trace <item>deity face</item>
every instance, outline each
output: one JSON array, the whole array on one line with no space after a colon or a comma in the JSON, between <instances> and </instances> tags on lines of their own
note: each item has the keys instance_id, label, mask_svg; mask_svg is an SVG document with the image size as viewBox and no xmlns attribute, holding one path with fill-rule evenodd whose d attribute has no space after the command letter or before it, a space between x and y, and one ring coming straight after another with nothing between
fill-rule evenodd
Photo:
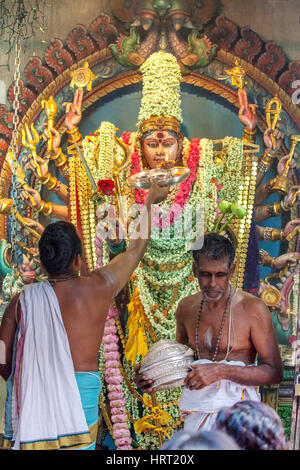
<instances>
[{"instance_id":1,"label":"deity face","mask_svg":"<svg viewBox=\"0 0 300 470\"><path fill-rule=\"evenodd\" d=\"M208 258L204 255L200 255L199 258L198 263L194 263L193 268L194 275L198 280L203 297L203 299L209 302L216 302L225 297L228 293L230 281L234 272L235 266L229 266L229 260L227 256L218 260Z\"/></svg>"},{"instance_id":2,"label":"deity face","mask_svg":"<svg viewBox=\"0 0 300 470\"><path fill-rule=\"evenodd\" d=\"M180 158L181 154L182 146L178 138L172 133L168 131L155 131L143 138L142 144L143 154L149 167L153 169L158 167L160 163L166 160L173 160L177 163Z\"/></svg>"}]
</instances>

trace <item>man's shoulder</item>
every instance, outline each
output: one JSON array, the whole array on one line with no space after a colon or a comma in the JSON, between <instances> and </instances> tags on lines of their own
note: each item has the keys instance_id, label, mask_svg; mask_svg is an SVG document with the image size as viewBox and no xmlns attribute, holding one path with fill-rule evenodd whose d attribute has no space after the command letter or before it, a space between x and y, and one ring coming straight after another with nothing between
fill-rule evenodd
<instances>
[{"instance_id":1,"label":"man's shoulder","mask_svg":"<svg viewBox=\"0 0 300 470\"><path fill-rule=\"evenodd\" d=\"M263 300L256 296L248 292L240 290L239 292L238 290L238 302L240 306L242 306L243 311L248 315L255 314L256 316L259 315L264 315L269 313L269 311L266 305L263 301Z\"/></svg>"},{"instance_id":2,"label":"man's shoulder","mask_svg":"<svg viewBox=\"0 0 300 470\"><path fill-rule=\"evenodd\" d=\"M177 311L178 312L184 312L186 313L191 311L196 307L194 306L198 306L201 299L201 293L198 293L182 298L178 304Z\"/></svg>"}]
</instances>

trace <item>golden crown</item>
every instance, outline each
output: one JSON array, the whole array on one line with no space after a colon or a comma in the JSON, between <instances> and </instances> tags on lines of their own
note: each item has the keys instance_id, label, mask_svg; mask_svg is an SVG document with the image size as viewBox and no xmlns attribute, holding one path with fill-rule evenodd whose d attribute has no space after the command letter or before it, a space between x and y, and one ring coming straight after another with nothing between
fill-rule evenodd
<instances>
[{"instance_id":1,"label":"golden crown","mask_svg":"<svg viewBox=\"0 0 300 470\"><path fill-rule=\"evenodd\" d=\"M152 116L151 118L145 121L140 124L140 130L142 134L152 130L170 130L174 132L179 136L181 132L180 124L177 119L172 117L156 116Z\"/></svg>"}]
</instances>

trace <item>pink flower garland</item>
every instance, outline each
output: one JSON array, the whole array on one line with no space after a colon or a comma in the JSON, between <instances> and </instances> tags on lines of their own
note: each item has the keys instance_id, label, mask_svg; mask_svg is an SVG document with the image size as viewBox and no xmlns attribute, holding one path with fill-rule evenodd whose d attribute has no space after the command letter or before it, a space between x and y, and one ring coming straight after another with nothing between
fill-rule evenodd
<instances>
[{"instance_id":1,"label":"pink flower garland","mask_svg":"<svg viewBox=\"0 0 300 470\"><path fill-rule=\"evenodd\" d=\"M122 375L119 368L119 361L121 356L119 350L119 340L115 318L118 314L118 310L115 306L111 306L109 310L105 325L103 339L103 343L105 367L105 379L107 386L108 394L108 398L110 402L111 420L113 424L113 437L118 450L132 450L130 432L127 419L126 405L126 401L122 386ZM98 257L97 268L102 267L102 257L103 241L96 237L95 241L96 253Z\"/></svg>"},{"instance_id":2,"label":"pink flower garland","mask_svg":"<svg viewBox=\"0 0 300 470\"><path fill-rule=\"evenodd\" d=\"M161 228L166 228L173 224L181 214L184 207L189 197L196 175L197 168L199 164L200 149L199 147L200 139L196 138L191 140L189 155L187 161L187 165L190 170L190 175L186 180L182 182L172 204L168 216L159 217L160 208L156 207L153 217L153 222L155 226L159 226ZM141 171L138 151L135 146L132 156L131 163L131 175L135 174ZM135 189L134 192L136 203L142 206L145 204L147 193L144 189ZM130 140L130 133L125 133L121 136L124 143L129 144Z\"/></svg>"}]
</instances>

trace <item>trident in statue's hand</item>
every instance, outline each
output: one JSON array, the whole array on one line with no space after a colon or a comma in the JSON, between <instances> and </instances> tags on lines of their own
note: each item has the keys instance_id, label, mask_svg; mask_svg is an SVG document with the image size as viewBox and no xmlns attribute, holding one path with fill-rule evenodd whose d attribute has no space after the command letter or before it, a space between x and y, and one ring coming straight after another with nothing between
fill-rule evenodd
<instances>
[{"instance_id":1,"label":"trident in statue's hand","mask_svg":"<svg viewBox=\"0 0 300 470\"><path fill-rule=\"evenodd\" d=\"M39 165L37 161L37 156L36 147L39 142L39 136L36 130L33 125L32 123L31 126L31 133L30 131L27 123L25 123L25 129L21 128L22 142L23 146L27 148L31 151L31 155L29 155L33 158L36 169L37 167L38 176L41 177L43 176ZM27 139L26 141L26 137L27 135Z\"/></svg>"},{"instance_id":2,"label":"trident in statue's hand","mask_svg":"<svg viewBox=\"0 0 300 470\"><path fill-rule=\"evenodd\" d=\"M272 141L272 149L276 151L277 144L276 137L275 139L274 133L276 129L277 123L281 118L282 104L280 100L275 96L274 98L270 100L267 104L266 111L266 117L267 125L271 130L270 136Z\"/></svg>"}]
</instances>

